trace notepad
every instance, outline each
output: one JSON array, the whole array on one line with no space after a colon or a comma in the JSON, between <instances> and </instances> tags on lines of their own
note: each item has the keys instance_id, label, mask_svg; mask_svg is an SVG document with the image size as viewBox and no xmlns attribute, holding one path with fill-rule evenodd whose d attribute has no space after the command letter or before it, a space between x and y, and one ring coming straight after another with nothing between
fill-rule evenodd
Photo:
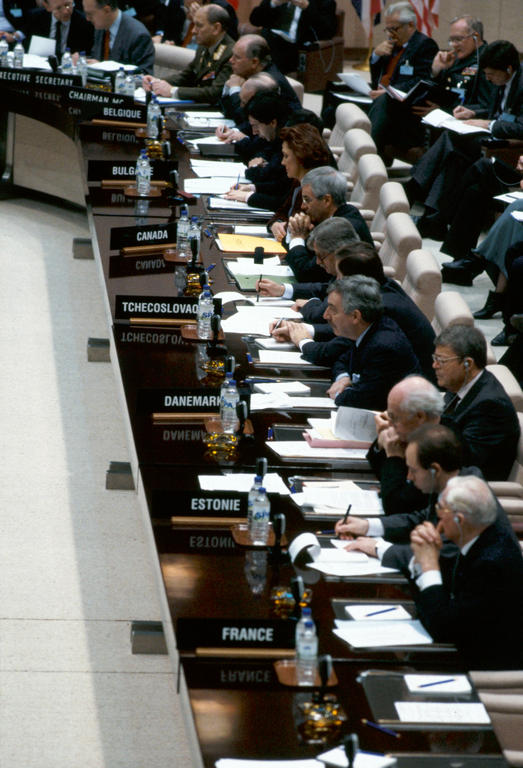
<instances>
[{"instance_id":1,"label":"notepad","mask_svg":"<svg viewBox=\"0 0 523 768\"><path fill-rule=\"evenodd\" d=\"M405 674L404 679L408 689L411 692L430 696L440 694L444 695L461 694L467 694L472 692L472 687L466 675L448 675L441 674L437 675L421 674Z\"/></svg>"},{"instance_id":2,"label":"notepad","mask_svg":"<svg viewBox=\"0 0 523 768\"><path fill-rule=\"evenodd\" d=\"M324 488L321 484L317 487L312 483L305 483L302 492L293 496L293 500L301 506L310 506L316 508L329 508L330 513L338 513L341 517L345 514L348 504L352 503L351 515L370 516L383 515L383 507L377 491L360 489L354 482L350 487L345 486L330 488Z\"/></svg>"},{"instance_id":3,"label":"notepad","mask_svg":"<svg viewBox=\"0 0 523 768\"><path fill-rule=\"evenodd\" d=\"M267 231L266 227L258 225L235 225L234 232L239 235L248 235L266 238L270 238L271 236Z\"/></svg>"},{"instance_id":4,"label":"notepad","mask_svg":"<svg viewBox=\"0 0 523 768\"><path fill-rule=\"evenodd\" d=\"M354 763L354 768L391 768L397 765L396 758L389 756L360 751L357 752ZM342 747L337 747L319 755L317 759L329 765L339 766L339 768L348 768L348 760L345 751ZM319 768L318 764L315 768Z\"/></svg>"},{"instance_id":5,"label":"notepad","mask_svg":"<svg viewBox=\"0 0 523 768\"><path fill-rule=\"evenodd\" d=\"M236 291L224 291L215 294L213 298L220 298L223 304L230 302L234 302L243 301L260 306L285 307L290 307L295 303L291 300L280 299L282 297L261 297L242 294ZM296 345L292 345L293 349Z\"/></svg>"},{"instance_id":6,"label":"notepad","mask_svg":"<svg viewBox=\"0 0 523 768\"><path fill-rule=\"evenodd\" d=\"M310 447L306 441L269 441L265 443L270 449L283 458L308 459L335 460L340 459L344 460L355 459L365 460L366 456L366 451L357 449L344 449L326 448L317 449Z\"/></svg>"},{"instance_id":7,"label":"notepad","mask_svg":"<svg viewBox=\"0 0 523 768\"><path fill-rule=\"evenodd\" d=\"M431 644L433 640L419 620L381 621L348 621L344 622L336 620L337 629L334 629L334 634L355 648L368 647L377 647L421 645Z\"/></svg>"},{"instance_id":8,"label":"notepad","mask_svg":"<svg viewBox=\"0 0 523 768\"><path fill-rule=\"evenodd\" d=\"M274 337L269 337L267 338L261 338L256 340L256 345L263 349L286 351L296 351L296 345L292 342L281 342L277 341Z\"/></svg>"},{"instance_id":9,"label":"notepad","mask_svg":"<svg viewBox=\"0 0 523 768\"><path fill-rule=\"evenodd\" d=\"M352 72L350 73L338 73L338 76L344 83L355 91L366 97L371 92L371 88L368 82L359 74Z\"/></svg>"},{"instance_id":10,"label":"notepad","mask_svg":"<svg viewBox=\"0 0 523 768\"><path fill-rule=\"evenodd\" d=\"M266 350L261 349L259 353L259 358L260 362L269 365L282 365L299 366L299 367L312 365L313 364L303 358L301 352Z\"/></svg>"},{"instance_id":11,"label":"notepad","mask_svg":"<svg viewBox=\"0 0 523 768\"><path fill-rule=\"evenodd\" d=\"M215 764L216 768L322 768L316 759L284 760L256 760L242 759L222 758L217 760ZM374 768L373 766L368 766L368 768ZM367 768L365 765L360 768ZM355 768L359 768L356 764Z\"/></svg>"},{"instance_id":12,"label":"notepad","mask_svg":"<svg viewBox=\"0 0 523 768\"><path fill-rule=\"evenodd\" d=\"M340 578L347 577L355 577L381 574L398 573L395 569L389 568L382 566L378 560L374 558L369 558L366 562L360 561L354 561L316 562L309 564L309 567L328 575Z\"/></svg>"},{"instance_id":13,"label":"notepad","mask_svg":"<svg viewBox=\"0 0 523 768\"><path fill-rule=\"evenodd\" d=\"M264 382L254 383L254 390L264 393L280 392L284 392L290 395L305 395L310 394L310 387L302 382L296 381L283 381L281 382ZM257 341L265 341L261 339Z\"/></svg>"},{"instance_id":14,"label":"notepad","mask_svg":"<svg viewBox=\"0 0 523 768\"><path fill-rule=\"evenodd\" d=\"M233 183L230 177L215 177L211 178L197 178L185 179L184 184L184 191L190 194L224 194L229 191ZM244 181L244 179L240 179L240 181Z\"/></svg>"},{"instance_id":15,"label":"notepad","mask_svg":"<svg viewBox=\"0 0 523 768\"><path fill-rule=\"evenodd\" d=\"M221 178L230 178L236 181L239 174L242 178L247 168L243 163L231 162L224 162L194 159L191 162L191 169L199 178L217 176Z\"/></svg>"},{"instance_id":16,"label":"notepad","mask_svg":"<svg viewBox=\"0 0 523 768\"><path fill-rule=\"evenodd\" d=\"M248 235L221 233L216 241L218 246L226 253L249 253L254 254L256 247L262 247L266 253L286 255L286 251L281 243L273 239Z\"/></svg>"},{"instance_id":17,"label":"notepad","mask_svg":"<svg viewBox=\"0 0 523 768\"><path fill-rule=\"evenodd\" d=\"M411 614L401 605L371 604L359 605L353 605L345 606L345 612L354 620L359 621L363 620L374 621L385 621L412 620Z\"/></svg>"},{"instance_id":18,"label":"notepad","mask_svg":"<svg viewBox=\"0 0 523 768\"><path fill-rule=\"evenodd\" d=\"M435 127L447 129L460 134L490 133L489 129L471 125L468 125L465 121L457 119L443 110L439 109L434 109L422 118L422 123Z\"/></svg>"},{"instance_id":19,"label":"notepad","mask_svg":"<svg viewBox=\"0 0 523 768\"><path fill-rule=\"evenodd\" d=\"M470 703L416 702L399 701L394 703L401 722L418 723L442 723L456 725L462 724L479 725L488 725L491 721L483 704L479 702Z\"/></svg>"}]
</instances>

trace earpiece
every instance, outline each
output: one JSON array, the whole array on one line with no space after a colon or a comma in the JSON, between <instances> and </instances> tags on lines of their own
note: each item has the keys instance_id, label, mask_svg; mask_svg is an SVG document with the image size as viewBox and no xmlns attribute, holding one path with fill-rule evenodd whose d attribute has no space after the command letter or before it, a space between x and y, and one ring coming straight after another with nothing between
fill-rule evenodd
<instances>
[{"instance_id":1,"label":"earpiece","mask_svg":"<svg viewBox=\"0 0 523 768\"><path fill-rule=\"evenodd\" d=\"M470 364L469 361L465 360L464 362L464 366L465 370L468 370L470 368Z\"/></svg>"},{"instance_id":2,"label":"earpiece","mask_svg":"<svg viewBox=\"0 0 523 768\"><path fill-rule=\"evenodd\" d=\"M458 515L455 515L453 518L454 523L456 523L459 527L460 523L460 520Z\"/></svg>"},{"instance_id":3,"label":"earpiece","mask_svg":"<svg viewBox=\"0 0 523 768\"><path fill-rule=\"evenodd\" d=\"M436 472L435 468L431 467L430 469L430 473L433 478L434 478L434 477L436 473Z\"/></svg>"}]
</instances>

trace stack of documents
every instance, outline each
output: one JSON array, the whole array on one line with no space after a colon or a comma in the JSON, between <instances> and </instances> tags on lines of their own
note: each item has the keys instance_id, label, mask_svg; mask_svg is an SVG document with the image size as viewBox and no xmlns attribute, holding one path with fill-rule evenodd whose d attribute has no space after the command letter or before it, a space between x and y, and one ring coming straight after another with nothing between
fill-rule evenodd
<instances>
[{"instance_id":1,"label":"stack of documents","mask_svg":"<svg viewBox=\"0 0 523 768\"><path fill-rule=\"evenodd\" d=\"M286 255L286 251L282 244L273 238L259 237L251 235L231 234L221 233L216 240L218 246L224 253L235 253L254 254L257 247L261 247L266 253ZM269 260L264 258L263 265L264 267Z\"/></svg>"},{"instance_id":2,"label":"stack of documents","mask_svg":"<svg viewBox=\"0 0 523 768\"><path fill-rule=\"evenodd\" d=\"M235 183L231 177L215 177L211 178L197 178L185 179L184 184L184 192L191 194L212 194L214 195L227 193ZM248 181L242 176L239 181L242 183Z\"/></svg>"},{"instance_id":3,"label":"stack of documents","mask_svg":"<svg viewBox=\"0 0 523 768\"><path fill-rule=\"evenodd\" d=\"M441 109L434 109L422 118L422 123L439 128L447 129L457 133L463 134L490 133L489 128L482 128L477 126L469 125L464 120L459 120Z\"/></svg>"},{"instance_id":4,"label":"stack of documents","mask_svg":"<svg viewBox=\"0 0 523 768\"><path fill-rule=\"evenodd\" d=\"M230 161L218 161L194 158L190 162L192 171L200 178L211 177L231 178L237 180L238 176L243 177L247 167L243 163Z\"/></svg>"},{"instance_id":5,"label":"stack of documents","mask_svg":"<svg viewBox=\"0 0 523 768\"><path fill-rule=\"evenodd\" d=\"M357 754L354 763L354 768L391 768L397 765L397 761L394 757L372 753L364 752L360 750ZM340 747L335 748L323 753L318 756L318 761L341 768L348 768L348 762L344 748Z\"/></svg>"},{"instance_id":6,"label":"stack of documents","mask_svg":"<svg viewBox=\"0 0 523 768\"><path fill-rule=\"evenodd\" d=\"M225 333L232 333L251 334L265 336L270 336L269 329L270 323L279 317L290 318L302 317L297 312L289 307L274 307L270 305L265 305L255 304L251 306L239 306L236 313L227 318L222 321L222 328Z\"/></svg>"},{"instance_id":7,"label":"stack of documents","mask_svg":"<svg viewBox=\"0 0 523 768\"><path fill-rule=\"evenodd\" d=\"M340 406L336 412L332 414L330 421L308 420L312 428L306 432L306 440L314 447L365 448L369 448L376 436L376 431L374 411L350 407Z\"/></svg>"},{"instance_id":8,"label":"stack of documents","mask_svg":"<svg viewBox=\"0 0 523 768\"><path fill-rule=\"evenodd\" d=\"M483 704L479 702L465 703L439 702L395 701L395 707L401 722L416 723L425 723L461 725L489 725L491 721Z\"/></svg>"},{"instance_id":9,"label":"stack of documents","mask_svg":"<svg viewBox=\"0 0 523 768\"><path fill-rule=\"evenodd\" d=\"M385 573L398 573L395 569L385 567L381 565L380 561L361 552L344 550L347 542L332 538L331 542L334 546L330 548L321 548L318 555L309 549L315 561L308 566L327 575L341 577L358 576ZM341 621L342 626L346 623Z\"/></svg>"},{"instance_id":10,"label":"stack of documents","mask_svg":"<svg viewBox=\"0 0 523 768\"><path fill-rule=\"evenodd\" d=\"M308 410L319 409L331 409L336 407L334 403L329 397L293 397L281 391L263 394L261 393L255 393L251 395L250 406L250 411L256 411L268 409L273 410L280 409L287 410L304 409Z\"/></svg>"},{"instance_id":11,"label":"stack of documents","mask_svg":"<svg viewBox=\"0 0 523 768\"><path fill-rule=\"evenodd\" d=\"M518 200L523 200L523 191L518 190L514 190L514 191L507 193L495 196L494 198L503 202L512 203ZM511 215L518 219L518 217L514 215L521 212L517 211L513 211Z\"/></svg>"},{"instance_id":12,"label":"stack of documents","mask_svg":"<svg viewBox=\"0 0 523 768\"><path fill-rule=\"evenodd\" d=\"M305 506L312 507L315 513L322 517L328 515L336 519L343 517L349 504L353 504L349 514L359 516L374 516L383 515L383 506L377 491L360 489L353 481L346 481L334 482L330 485L320 482L311 481L303 483L303 492L293 494L293 501L301 507Z\"/></svg>"},{"instance_id":13,"label":"stack of documents","mask_svg":"<svg viewBox=\"0 0 523 768\"><path fill-rule=\"evenodd\" d=\"M367 451L363 449L318 448L312 448L305 440L300 441L270 441L266 442L267 447L283 459L294 459L330 461L335 460L365 460Z\"/></svg>"},{"instance_id":14,"label":"stack of documents","mask_svg":"<svg viewBox=\"0 0 523 768\"><path fill-rule=\"evenodd\" d=\"M411 619L407 620L377 621L367 620L345 621L336 619L334 634L354 648L360 648L421 645L431 644L433 640L420 621Z\"/></svg>"}]
</instances>

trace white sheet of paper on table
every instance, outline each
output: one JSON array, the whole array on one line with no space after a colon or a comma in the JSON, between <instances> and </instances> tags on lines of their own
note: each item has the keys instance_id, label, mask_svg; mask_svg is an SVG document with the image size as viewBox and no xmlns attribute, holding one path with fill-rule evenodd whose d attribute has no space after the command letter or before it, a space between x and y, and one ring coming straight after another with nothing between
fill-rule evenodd
<instances>
[{"instance_id":1,"label":"white sheet of paper on table","mask_svg":"<svg viewBox=\"0 0 523 768\"><path fill-rule=\"evenodd\" d=\"M254 384L254 389L263 393L284 392L290 395L294 394L297 395L301 394L305 395L310 393L310 387L307 385L299 381L283 381L281 382L260 382Z\"/></svg>"},{"instance_id":2,"label":"white sheet of paper on table","mask_svg":"<svg viewBox=\"0 0 523 768\"><path fill-rule=\"evenodd\" d=\"M352 73L338 73L337 76L348 86L362 95L367 96L371 90L371 86L360 74L351 72Z\"/></svg>"},{"instance_id":3,"label":"white sheet of paper on table","mask_svg":"<svg viewBox=\"0 0 523 768\"><path fill-rule=\"evenodd\" d=\"M267 230L265 226L257 225L235 225L234 230L235 234L242 235L248 235L253 236L264 237L268 238L273 236Z\"/></svg>"},{"instance_id":4,"label":"white sheet of paper on table","mask_svg":"<svg viewBox=\"0 0 523 768\"><path fill-rule=\"evenodd\" d=\"M214 298L220 298L223 304L231 302L245 301L252 305L276 307L280 306L285 307L291 307L295 303L291 300L283 300L278 297L260 297L259 301L257 301L257 297L252 295L244 295L236 291L222 291L214 295Z\"/></svg>"},{"instance_id":5,"label":"white sheet of paper on table","mask_svg":"<svg viewBox=\"0 0 523 768\"><path fill-rule=\"evenodd\" d=\"M272 214L270 211L249 206L247 203L239 201L231 200L221 197L211 196L208 200L208 207L211 209L219 209L241 211L249 212L249 214L258 214L262 215L268 219ZM214 141L199 139L197 143L222 143L218 140Z\"/></svg>"},{"instance_id":6,"label":"white sheet of paper on table","mask_svg":"<svg viewBox=\"0 0 523 768\"><path fill-rule=\"evenodd\" d=\"M372 558L365 562L361 561L346 561L348 562L336 561L331 563L323 562L314 562L308 566L327 575L339 577L362 576L390 573L398 573L395 569L383 567L377 559Z\"/></svg>"},{"instance_id":7,"label":"white sheet of paper on table","mask_svg":"<svg viewBox=\"0 0 523 768\"><path fill-rule=\"evenodd\" d=\"M345 612L352 617L353 620L359 621L363 620L374 621L384 621L411 620L412 616L407 612L403 606L399 605L394 606L382 604L363 604L345 606ZM385 614L381 611L387 611Z\"/></svg>"},{"instance_id":8,"label":"white sheet of paper on table","mask_svg":"<svg viewBox=\"0 0 523 768\"><path fill-rule=\"evenodd\" d=\"M465 702L413 702L399 701L394 703L401 722L418 723L448 723L453 725L462 724L489 724L491 721L483 704L478 702L469 703Z\"/></svg>"},{"instance_id":9,"label":"white sheet of paper on table","mask_svg":"<svg viewBox=\"0 0 523 768\"><path fill-rule=\"evenodd\" d=\"M302 494L303 498L303 504L309 506L323 506L338 509L344 514L349 503L362 515L362 509L366 514L373 515L383 515L383 507L377 491L367 490L362 490L355 484L350 488L314 488L310 484L304 487Z\"/></svg>"},{"instance_id":10,"label":"white sheet of paper on table","mask_svg":"<svg viewBox=\"0 0 523 768\"><path fill-rule=\"evenodd\" d=\"M426 645L434 642L419 620L381 621L344 621L336 620L336 626L334 632L338 637L356 648L361 647L380 647L414 645Z\"/></svg>"},{"instance_id":11,"label":"white sheet of paper on table","mask_svg":"<svg viewBox=\"0 0 523 768\"><path fill-rule=\"evenodd\" d=\"M287 458L318 458L326 460L331 459L360 459L365 460L367 451L356 449L318 448L311 448L307 442L303 441L270 441L265 444L282 457Z\"/></svg>"},{"instance_id":12,"label":"white sheet of paper on table","mask_svg":"<svg viewBox=\"0 0 523 768\"><path fill-rule=\"evenodd\" d=\"M332 548L322 547L319 556L315 560L316 563L324 564L335 563L369 563L369 558L365 553L359 552L350 552L340 548Z\"/></svg>"},{"instance_id":13,"label":"white sheet of paper on table","mask_svg":"<svg viewBox=\"0 0 523 768\"><path fill-rule=\"evenodd\" d=\"M313 364L303 358L301 352L269 350L260 349L259 356L260 363L263 363L273 365L291 365L299 367L308 366Z\"/></svg>"},{"instance_id":14,"label":"white sheet of paper on table","mask_svg":"<svg viewBox=\"0 0 523 768\"><path fill-rule=\"evenodd\" d=\"M296 345L291 342L278 342L275 338L271 336L272 337L257 339L256 342L257 346L263 349L282 351L296 351Z\"/></svg>"},{"instance_id":15,"label":"white sheet of paper on table","mask_svg":"<svg viewBox=\"0 0 523 768\"><path fill-rule=\"evenodd\" d=\"M199 475L200 489L207 491L228 491L249 492L254 482L255 474L246 473L230 473L223 475ZM280 495L289 495L290 491L278 473L267 473L264 477L264 486L268 493L277 493Z\"/></svg>"},{"instance_id":16,"label":"white sheet of paper on table","mask_svg":"<svg viewBox=\"0 0 523 768\"><path fill-rule=\"evenodd\" d=\"M215 763L216 768L321 768L322 764L315 759L285 760L254 760L244 759L222 758Z\"/></svg>"},{"instance_id":17,"label":"white sheet of paper on table","mask_svg":"<svg viewBox=\"0 0 523 768\"><path fill-rule=\"evenodd\" d=\"M232 178L212 177L214 178L195 178L185 179L184 184L184 191L190 194L224 194L229 191L232 185Z\"/></svg>"},{"instance_id":18,"label":"white sheet of paper on table","mask_svg":"<svg viewBox=\"0 0 523 768\"><path fill-rule=\"evenodd\" d=\"M354 763L354 768L391 768L397 765L397 761L394 757L364 752L360 750L357 754ZM337 747L328 751L318 755L318 760L324 761L331 765L339 766L339 768L348 768L348 761L345 751L342 747ZM324 762L320 763L324 766Z\"/></svg>"},{"instance_id":19,"label":"white sheet of paper on table","mask_svg":"<svg viewBox=\"0 0 523 768\"><path fill-rule=\"evenodd\" d=\"M472 692L472 687L466 675L449 675L405 674L404 679L407 687L410 692L427 695L446 694L463 694Z\"/></svg>"}]
</instances>

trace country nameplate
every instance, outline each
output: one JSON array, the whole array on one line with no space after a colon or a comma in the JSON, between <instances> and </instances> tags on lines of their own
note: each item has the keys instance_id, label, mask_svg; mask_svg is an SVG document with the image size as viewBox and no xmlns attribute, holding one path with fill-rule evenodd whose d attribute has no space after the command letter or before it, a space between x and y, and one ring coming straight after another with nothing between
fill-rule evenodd
<instances>
[{"instance_id":1,"label":"country nameplate","mask_svg":"<svg viewBox=\"0 0 523 768\"><path fill-rule=\"evenodd\" d=\"M196 664L184 662L184 675L187 686L191 689L217 689L221 688L236 689L271 689L281 687L272 663L262 663L255 661L235 662L218 662L214 660L209 662L198 660Z\"/></svg>"},{"instance_id":2,"label":"country nameplate","mask_svg":"<svg viewBox=\"0 0 523 768\"><path fill-rule=\"evenodd\" d=\"M169 553L227 554L231 555L243 554L234 541L231 531L223 527L217 528L216 525L213 529L211 521L208 528L202 527L201 521L198 525L197 530L190 526L175 526L174 535L169 540Z\"/></svg>"},{"instance_id":3,"label":"country nameplate","mask_svg":"<svg viewBox=\"0 0 523 768\"><path fill-rule=\"evenodd\" d=\"M135 124L146 122L146 106L136 104L133 97L80 87L69 87L65 93L67 108L77 114L83 119L94 119L123 122Z\"/></svg>"},{"instance_id":4,"label":"country nameplate","mask_svg":"<svg viewBox=\"0 0 523 768\"><path fill-rule=\"evenodd\" d=\"M178 331L174 330L163 330L152 328L145 328L116 325L113 330L115 341L120 344L125 345L151 346L170 347L180 347L188 349L192 348L191 344L185 342Z\"/></svg>"},{"instance_id":5,"label":"country nameplate","mask_svg":"<svg viewBox=\"0 0 523 768\"><path fill-rule=\"evenodd\" d=\"M177 230L177 222L173 222L160 225L156 224L152 225L112 228L110 235L110 250L117 250L127 247L157 245L176 242Z\"/></svg>"},{"instance_id":6,"label":"country nameplate","mask_svg":"<svg viewBox=\"0 0 523 768\"><path fill-rule=\"evenodd\" d=\"M174 262L166 262L164 258L159 254L152 254L133 257L115 256L109 257L109 278L126 277L136 277L147 276L153 274L161 274L172 273L176 270Z\"/></svg>"},{"instance_id":7,"label":"country nameplate","mask_svg":"<svg viewBox=\"0 0 523 768\"><path fill-rule=\"evenodd\" d=\"M175 413L218 413L220 406L220 388L214 388L184 389L180 388L170 388L172 389L139 390L138 395L137 408L143 411Z\"/></svg>"},{"instance_id":8,"label":"country nameplate","mask_svg":"<svg viewBox=\"0 0 523 768\"><path fill-rule=\"evenodd\" d=\"M125 160L112 161L96 160L89 160L88 164L87 179L88 182L95 182L105 180L126 181L133 182L135 178L136 164L136 160L129 161ZM154 181L168 181L170 171L176 170L178 165L177 161L150 160L151 170L151 179Z\"/></svg>"},{"instance_id":9,"label":"country nameplate","mask_svg":"<svg viewBox=\"0 0 523 768\"><path fill-rule=\"evenodd\" d=\"M197 517L246 517L248 494L235 491L168 490L157 489L153 492L152 507L152 516L156 518Z\"/></svg>"},{"instance_id":10,"label":"country nameplate","mask_svg":"<svg viewBox=\"0 0 523 768\"><path fill-rule=\"evenodd\" d=\"M179 650L187 650L199 647L224 648L294 648L295 642L295 622L291 620L263 619L207 618L181 618L177 620L176 629L177 645Z\"/></svg>"},{"instance_id":11,"label":"country nameplate","mask_svg":"<svg viewBox=\"0 0 523 768\"><path fill-rule=\"evenodd\" d=\"M115 300L115 319L122 319L139 318L180 319L194 320L197 314L198 298L186 297L172 298L164 296L159 297L151 296L136 296L116 295Z\"/></svg>"}]
</instances>

